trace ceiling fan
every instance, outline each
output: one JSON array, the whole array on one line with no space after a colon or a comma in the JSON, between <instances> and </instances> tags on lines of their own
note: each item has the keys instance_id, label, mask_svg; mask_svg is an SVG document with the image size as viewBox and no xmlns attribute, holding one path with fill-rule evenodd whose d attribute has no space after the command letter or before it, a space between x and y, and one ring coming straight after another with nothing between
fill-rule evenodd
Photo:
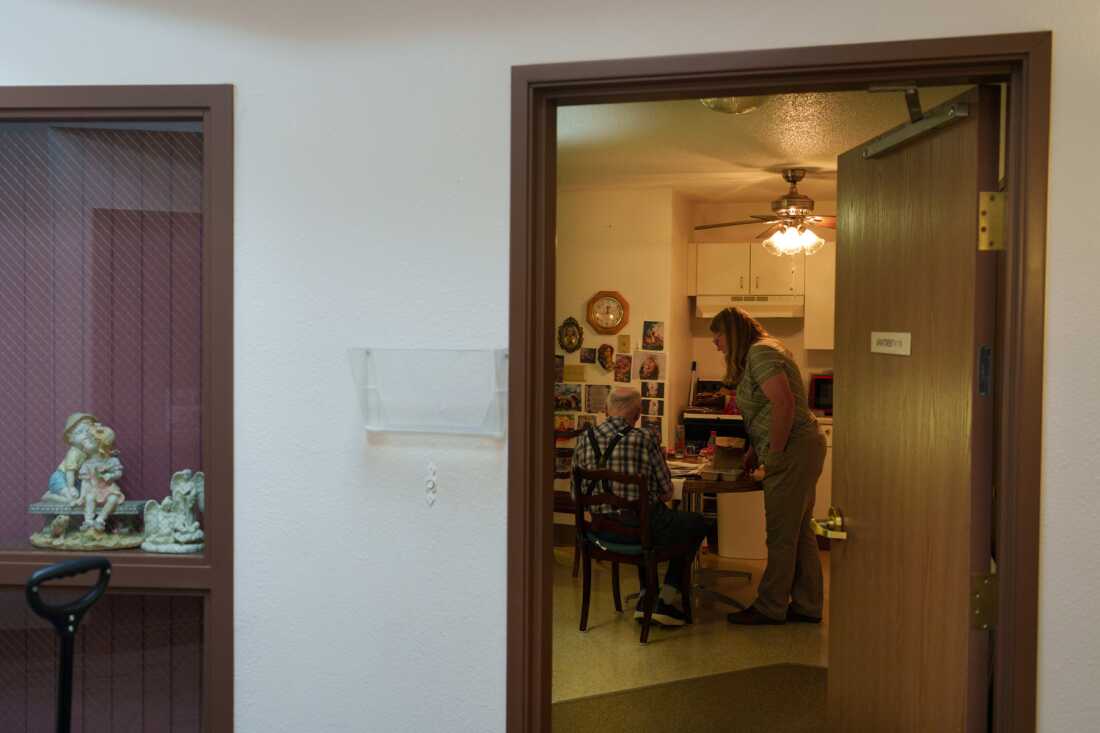
<instances>
[{"instance_id":1,"label":"ceiling fan","mask_svg":"<svg viewBox=\"0 0 1100 733\"><path fill-rule=\"evenodd\" d=\"M754 215L749 219L696 226L695 231L751 224L766 224L771 226L757 235L755 239L766 239L763 246L774 254L780 255L801 253L812 254L825 245L823 240L808 227L817 226L836 229L836 215L814 215L814 199L799 192L796 185L806 176L806 168L789 168L783 170L782 176L790 185L789 191L771 203L773 215Z\"/></svg>"}]
</instances>

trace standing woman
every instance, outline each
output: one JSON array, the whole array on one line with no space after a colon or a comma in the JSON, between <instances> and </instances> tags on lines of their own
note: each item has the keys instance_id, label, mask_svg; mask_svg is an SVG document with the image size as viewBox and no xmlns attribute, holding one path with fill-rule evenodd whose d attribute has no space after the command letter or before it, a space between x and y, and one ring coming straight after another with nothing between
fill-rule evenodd
<instances>
[{"instance_id":1,"label":"standing woman","mask_svg":"<svg viewBox=\"0 0 1100 733\"><path fill-rule=\"evenodd\" d=\"M808 404L801 374L786 346L769 335L761 324L738 308L728 308L719 313L710 324L715 346L726 356L725 387L736 390L737 407L743 415L750 444L744 459L745 472L752 473L760 462L765 467L764 492L768 561L753 604L747 610L727 615L729 623L749 625L782 624L788 621L820 623L823 606L822 573L818 548L811 524L816 484L823 467L826 448Z\"/></svg>"}]
</instances>

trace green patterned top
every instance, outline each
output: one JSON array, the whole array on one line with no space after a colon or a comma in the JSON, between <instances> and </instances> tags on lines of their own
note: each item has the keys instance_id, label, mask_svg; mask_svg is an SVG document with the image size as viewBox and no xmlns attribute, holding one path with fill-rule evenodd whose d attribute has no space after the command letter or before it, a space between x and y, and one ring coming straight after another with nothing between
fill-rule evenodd
<instances>
[{"instance_id":1,"label":"green patterned top","mask_svg":"<svg viewBox=\"0 0 1100 733\"><path fill-rule=\"evenodd\" d=\"M746 431L761 462L765 462L769 452L772 406L761 385L776 374L785 373L794 401L795 412L789 441L817 430L817 419L809 409L805 387L801 374L789 351L777 339L765 338L752 345L748 351L746 367L736 391L736 403L744 418Z\"/></svg>"}]
</instances>

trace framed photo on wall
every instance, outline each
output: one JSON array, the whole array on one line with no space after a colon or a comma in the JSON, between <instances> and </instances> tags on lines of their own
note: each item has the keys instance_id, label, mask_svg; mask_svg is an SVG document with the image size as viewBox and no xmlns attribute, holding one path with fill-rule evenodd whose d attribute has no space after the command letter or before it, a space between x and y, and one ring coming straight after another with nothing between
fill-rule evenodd
<instances>
[{"instance_id":1,"label":"framed photo on wall","mask_svg":"<svg viewBox=\"0 0 1100 733\"><path fill-rule=\"evenodd\" d=\"M606 413L606 405L611 389L610 385L586 385L585 408L589 413Z\"/></svg>"},{"instance_id":2,"label":"framed photo on wall","mask_svg":"<svg viewBox=\"0 0 1100 733\"><path fill-rule=\"evenodd\" d=\"M570 478L573 463L574 449L570 448L557 448L555 452L555 478Z\"/></svg>"},{"instance_id":3,"label":"framed photo on wall","mask_svg":"<svg viewBox=\"0 0 1100 733\"><path fill-rule=\"evenodd\" d=\"M554 401L555 411L560 412L576 412L580 411L582 407L581 398L581 385L577 384L557 383L554 388Z\"/></svg>"},{"instance_id":4,"label":"framed photo on wall","mask_svg":"<svg viewBox=\"0 0 1100 733\"><path fill-rule=\"evenodd\" d=\"M635 353L635 366L637 370L637 375L640 380L662 380L666 379L666 354L642 351Z\"/></svg>"},{"instance_id":5,"label":"framed photo on wall","mask_svg":"<svg viewBox=\"0 0 1100 733\"><path fill-rule=\"evenodd\" d=\"M632 381L632 365L633 361L631 356L627 354L620 354L615 357L614 368L614 381L619 382L628 383Z\"/></svg>"},{"instance_id":6,"label":"framed photo on wall","mask_svg":"<svg viewBox=\"0 0 1100 733\"><path fill-rule=\"evenodd\" d=\"M664 322L654 321L644 321L641 349L651 351L664 351Z\"/></svg>"}]
</instances>

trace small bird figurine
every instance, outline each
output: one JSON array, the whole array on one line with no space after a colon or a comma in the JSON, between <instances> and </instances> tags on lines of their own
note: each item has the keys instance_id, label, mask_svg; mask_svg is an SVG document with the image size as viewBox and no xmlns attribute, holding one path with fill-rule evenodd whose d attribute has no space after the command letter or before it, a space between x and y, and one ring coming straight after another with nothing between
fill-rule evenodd
<instances>
[{"instance_id":1,"label":"small bird figurine","mask_svg":"<svg viewBox=\"0 0 1100 733\"><path fill-rule=\"evenodd\" d=\"M70 517L67 515L59 515L50 523L49 528L50 535L55 538L59 538L63 536L68 529L70 522Z\"/></svg>"}]
</instances>

